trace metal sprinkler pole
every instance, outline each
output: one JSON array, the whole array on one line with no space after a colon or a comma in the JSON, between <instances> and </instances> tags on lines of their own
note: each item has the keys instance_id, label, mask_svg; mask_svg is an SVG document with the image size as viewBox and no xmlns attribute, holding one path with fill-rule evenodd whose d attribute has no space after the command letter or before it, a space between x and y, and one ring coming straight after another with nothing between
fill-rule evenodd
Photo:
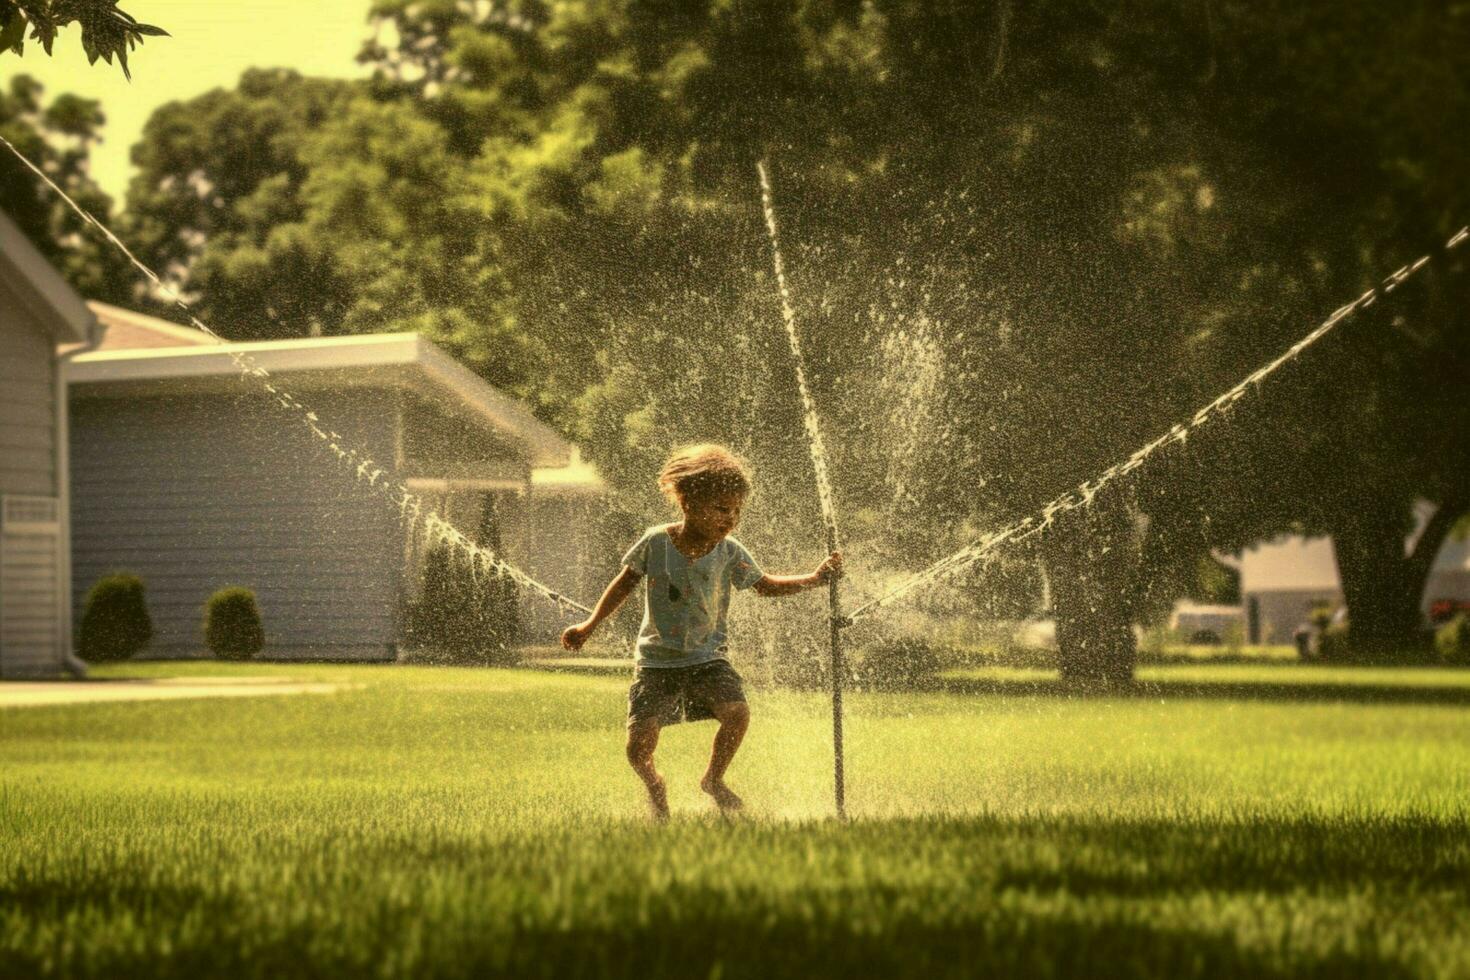
<instances>
[{"instance_id":1,"label":"metal sprinkler pole","mask_svg":"<svg viewBox=\"0 0 1470 980\"><path fill-rule=\"evenodd\" d=\"M839 819L845 820L845 785L844 762L843 706L844 653L842 643L842 629L845 624L840 612L839 581L834 577L828 581L831 648L833 735L834 743L834 796L836 813ZM835 528L829 526L827 536L829 553L837 550Z\"/></svg>"},{"instance_id":2,"label":"metal sprinkler pole","mask_svg":"<svg viewBox=\"0 0 1470 980\"><path fill-rule=\"evenodd\" d=\"M756 167L761 185L763 210L770 241L784 324L792 352L798 388L804 408L803 422L807 433L824 525L829 555L839 549L836 519L819 422L807 381L795 315L786 281L771 187L765 161L757 161ZM829 578L829 614L830 620L834 748L834 788L836 813L839 819L845 819L845 793L842 702L843 653L841 643L841 629L845 624L840 614L838 582L835 578Z\"/></svg>"}]
</instances>

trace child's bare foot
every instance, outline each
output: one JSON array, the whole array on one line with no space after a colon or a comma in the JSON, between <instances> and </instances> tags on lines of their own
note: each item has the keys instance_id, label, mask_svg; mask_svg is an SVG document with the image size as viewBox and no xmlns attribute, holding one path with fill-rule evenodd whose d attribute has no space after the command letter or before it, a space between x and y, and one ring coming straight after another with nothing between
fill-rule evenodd
<instances>
[{"instance_id":1,"label":"child's bare foot","mask_svg":"<svg viewBox=\"0 0 1470 980\"><path fill-rule=\"evenodd\" d=\"M648 801L651 817L658 822L666 822L670 816L670 812L667 800L666 786L662 778L658 778L656 782L647 783Z\"/></svg>"},{"instance_id":2,"label":"child's bare foot","mask_svg":"<svg viewBox=\"0 0 1470 980\"><path fill-rule=\"evenodd\" d=\"M715 781L706 776L700 783L701 789L712 797L714 801L721 810L727 812L733 812L741 810L744 804L742 799L721 780Z\"/></svg>"}]
</instances>

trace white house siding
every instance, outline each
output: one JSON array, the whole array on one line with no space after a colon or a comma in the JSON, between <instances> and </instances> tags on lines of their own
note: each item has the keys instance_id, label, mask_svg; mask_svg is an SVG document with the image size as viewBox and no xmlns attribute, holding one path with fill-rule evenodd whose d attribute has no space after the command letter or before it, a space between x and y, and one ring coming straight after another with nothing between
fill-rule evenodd
<instances>
[{"instance_id":1,"label":"white house siding","mask_svg":"<svg viewBox=\"0 0 1470 980\"><path fill-rule=\"evenodd\" d=\"M53 532L26 534L7 532L0 541L0 667L5 677L43 676L57 673L61 670L63 636L61 625L60 536L59 529Z\"/></svg>"},{"instance_id":2,"label":"white house siding","mask_svg":"<svg viewBox=\"0 0 1470 980\"><path fill-rule=\"evenodd\" d=\"M269 657L326 659L393 659L403 558L399 517L381 496L354 478L303 428L257 392L243 387L239 394L98 397L74 386L72 399L73 583L78 618L87 591L100 575L130 571L143 578L155 632L149 656L203 656L202 625L205 600L215 589L236 584L255 590L264 623ZM310 392L308 399L329 425L385 463L393 462L398 421L397 398L385 391L354 390L347 393Z\"/></svg>"},{"instance_id":3,"label":"white house siding","mask_svg":"<svg viewBox=\"0 0 1470 980\"><path fill-rule=\"evenodd\" d=\"M38 507L54 514L59 494L56 452L56 370L52 339L12 290L0 282L0 515L8 499L13 516L34 516L17 512ZM62 670L63 646L60 570L61 527L58 521L11 521L8 526L0 521L0 677L18 677L53 674Z\"/></svg>"},{"instance_id":4,"label":"white house siding","mask_svg":"<svg viewBox=\"0 0 1470 980\"><path fill-rule=\"evenodd\" d=\"M52 339L22 307L18 298L0 282L0 493L53 496L57 493L55 445L56 377Z\"/></svg>"}]
</instances>

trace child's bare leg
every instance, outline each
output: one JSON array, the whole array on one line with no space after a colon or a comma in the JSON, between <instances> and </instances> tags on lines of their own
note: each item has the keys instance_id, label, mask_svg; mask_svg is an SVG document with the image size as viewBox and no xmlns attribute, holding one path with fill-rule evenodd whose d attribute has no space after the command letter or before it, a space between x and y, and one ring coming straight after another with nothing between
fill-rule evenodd
<instances>
[{"instance_id":1,"label":"child's bare leg","mask_svg":"<svg viewBox=\"0 0 1470 980\"><path fill-rule=\"evenodd\" d=\"M739 810L743 805L743 800L724 783L724 776L747 731L750 717L748 706L745 702L726 702L712 706L711 710L720 725L715 737L708 769L701 782L701 788L710 795L722 810Z\"/></svg>"},{"instance_id":2,"label":"child's bare leg","mask_svg":"<svg viewBox=\"0 0 1470 980\"><path fill-rule=\"evenodd\" d=\"M627 757L636 774L642 779L648 792L650 808L655 818L661 820L668 818L669 812L665 785L653 762L653 755L658 743L660 728L657 718L630 722L628 726Z\"/></svg>"}]
</instances>

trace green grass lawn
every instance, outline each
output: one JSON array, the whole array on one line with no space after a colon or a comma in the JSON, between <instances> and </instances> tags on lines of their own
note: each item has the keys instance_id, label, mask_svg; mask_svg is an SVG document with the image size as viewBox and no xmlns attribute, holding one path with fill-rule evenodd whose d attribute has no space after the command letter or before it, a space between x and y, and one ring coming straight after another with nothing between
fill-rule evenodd
<instances>
[{"instance_id":1,"label":"green grass lawn","mask_svg":"<svg viewBox=\"0 0 1470 980\"><path fill-rule=\"evenodd\" d=\"M0 976L725 976L1470 976L1470 674L1451 671L1363 671L1284 666L1145 668L1135 693L1075 698L1045 678L991 671L953 680L971 690L852 696L848 719L849 823L831 821L830 714L821 695L752 691L754 726L730 779L752 805L747 818L714 817L696 789L713 726L670 728L658 753L676 813L670 826L650 826L620 743L626 679L523 671L300 665L139 664L120 669L129 676L192 673L287 676L356 685L332 694L0 710Z\"/></svg>"}]
</instances>

